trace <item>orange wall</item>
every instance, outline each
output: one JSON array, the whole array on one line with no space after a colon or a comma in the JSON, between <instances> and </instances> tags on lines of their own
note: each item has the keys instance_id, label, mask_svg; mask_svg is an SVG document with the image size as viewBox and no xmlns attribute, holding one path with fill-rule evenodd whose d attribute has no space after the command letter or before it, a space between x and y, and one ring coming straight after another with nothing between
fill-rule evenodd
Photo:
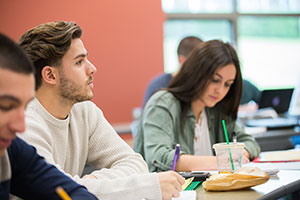
<instances>
[{"instance_id":1,"label":"orange wall","mask_svg":"<svg viewBox=\"0 0 300 200\"><path fill-rule=\"evenodd\" d=\"M95 76L95 96L93 100L103 111L107 119L113 124L130 122L132 118L131 112L133 108L141 105L145 89L148 83L153 76L159 73L163 72L163 26L164 17L161 7L161 0L151 0L147 1L139 0L117 0L97 1L87 0L83 1L73 0L54 0L48 1L28 0L24 1L10 0L8 1L1 1L0 8L0 31L6 34L17 41L21 34L33 27L45 22L58 20L73 21L77 22L83 29L83 34L82 39L89 54L89 60L94 63L98 70Z\"/></svg>"}]
</instances>

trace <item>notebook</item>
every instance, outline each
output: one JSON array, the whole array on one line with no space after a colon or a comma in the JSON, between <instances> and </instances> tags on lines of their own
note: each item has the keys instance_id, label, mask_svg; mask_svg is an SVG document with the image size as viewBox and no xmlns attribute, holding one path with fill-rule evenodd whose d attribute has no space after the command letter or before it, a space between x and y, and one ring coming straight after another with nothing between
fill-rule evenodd
<instances>
[{"instance_id":1,"label":"notebook","mask_svg":"<svg viewBox=\"0 0 300 200\"><path fill-rule=\"evenodd\" d=\"M270 107L274 108L277 113L279 114L284 113L288 111L292 95L294 89L290 88L291 89L280 89L264 90L262 91L261 98L259 102L259 109L264 108Z\"/></svg>"}]
</instances>

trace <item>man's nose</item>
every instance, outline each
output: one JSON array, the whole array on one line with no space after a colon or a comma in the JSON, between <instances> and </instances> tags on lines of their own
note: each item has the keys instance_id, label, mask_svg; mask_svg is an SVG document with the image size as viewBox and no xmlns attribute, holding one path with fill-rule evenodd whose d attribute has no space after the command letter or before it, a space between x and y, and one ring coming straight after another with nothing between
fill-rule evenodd
<instances>
[{"instance_id":1,"label":"man's nose","mask_svg":"<svg viewBox=\"0 0 300 200\"><path fill-rule=\"evenodd\" d=\"M95 66L89 61L88 62L88 75L92 75L92 74L96 73L97 70Z\"/></svg>"},{"instance_id":2,"label":"man's nose","mask_svg":"<svg viewBox=\"0 0 300 200\"><path fill-rule=\"evenodd\" d=\"M13 117L9 127L11 131L16 132L17 132L21 133L25 131L25 118L24 109L21 108L17 110L16 111Z\"/></svg>"}]
</instances>

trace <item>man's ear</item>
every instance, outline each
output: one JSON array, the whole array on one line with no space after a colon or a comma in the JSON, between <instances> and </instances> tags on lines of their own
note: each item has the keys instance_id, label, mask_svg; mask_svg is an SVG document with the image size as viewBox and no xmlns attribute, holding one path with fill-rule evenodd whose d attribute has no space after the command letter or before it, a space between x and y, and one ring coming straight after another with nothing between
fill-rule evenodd
<instances>
[{"instance_id":1,"label":"man's ear","mask_svg":"<svg viewBox=\"0 0 300 200\"><path fill-rule=\"evenodd\" d=\"M46 66L42 69L41 73L43 81L49 84L56 84L58 79L58 71L56 67Z\"/></svg>"},{"instance_id":2,"label":"man's ear","mask_svg":"<svg viewBox=\"0 0 300 200\"><path fill-rule=\"evenodd\" d=\"M180 66L183 66L181 65L185 62L186 58L184 55L178 55L178 61Z\"/></svg>"}]
</instances>

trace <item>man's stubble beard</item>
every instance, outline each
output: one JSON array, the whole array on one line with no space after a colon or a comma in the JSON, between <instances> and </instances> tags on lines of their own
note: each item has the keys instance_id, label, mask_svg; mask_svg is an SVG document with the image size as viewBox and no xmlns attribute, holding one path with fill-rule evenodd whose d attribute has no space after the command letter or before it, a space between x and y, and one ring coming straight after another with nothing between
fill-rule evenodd
<instances>
[{"instance_id":1,"label":"man's stubble beard","mask_svg":"<svg viewBox=\"0 0 300 200\"><path fill-rule=\"evenodd\" d=\"M89 94L88 88L89 88L88 84L92 79L91 75L84 85L79 85L73 81L67 79L63 73L60 73L60 80L59 93L60 97L66 101L71 102L74 104L80 102L88 100L91 100L93 96Z\"/></svg>"}]
</instances>

